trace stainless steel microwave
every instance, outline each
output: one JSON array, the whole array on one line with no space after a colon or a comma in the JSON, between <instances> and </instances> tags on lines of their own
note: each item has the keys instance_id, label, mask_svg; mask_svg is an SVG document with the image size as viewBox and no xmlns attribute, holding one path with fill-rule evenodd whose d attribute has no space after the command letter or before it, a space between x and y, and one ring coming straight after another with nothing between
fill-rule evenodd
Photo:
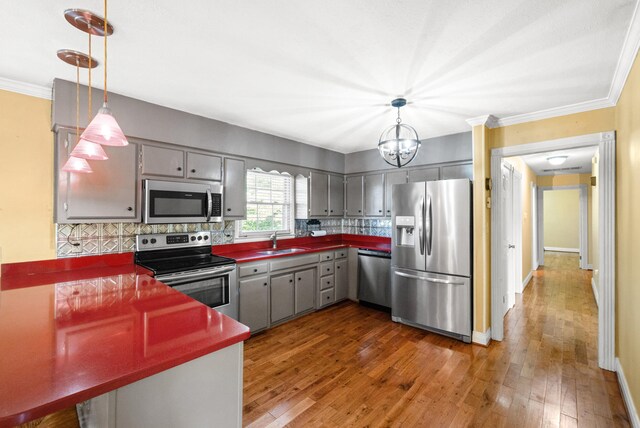
<instances>
[{"instance_id":1,"label":"stainless steel microwave","mask_svg":"<svg viewBox=\"0 0 640 428\"><path fill-rule=\"evenodd\" d=\"M222 186L218 183L205 184L144 179L143 184L143 221L148 224L169 223L189 223L222 222Z\"/></svg>"}]
</instances>

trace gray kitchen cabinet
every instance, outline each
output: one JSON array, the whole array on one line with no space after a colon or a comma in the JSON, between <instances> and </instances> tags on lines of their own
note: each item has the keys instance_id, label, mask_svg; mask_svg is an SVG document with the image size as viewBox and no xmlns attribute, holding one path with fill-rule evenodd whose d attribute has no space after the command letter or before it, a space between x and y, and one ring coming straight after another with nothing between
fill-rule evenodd
<instances>
[{"instance_id":1,"label":"gray kitchen cabinet","mask_svg":"<svg viewBox=\"0 0 640 428\"><path fill-rule=\"evenodd\" d=\"M397 171L395 172L389 172L385 174L385 216L391 216L392 200L392 186L396 184L402 184L407 183L407 171Z\"/></svg>"},{"instance_id":2,"label":"gray kitchen cabinet","mask_svg":"<svg viewBox=\"0 0 640 428\"><path fill-rule=\"evenodd\" d=\"M220 181L222 178L222 158L218 156L214 156L200 153L187 152L187 178L192 179L196 179L212 181Z\"/></svg>"},{"instance_id":3,"label":"gray kitchen cabinet","mask_svg":"<svg viewBox=\"0 0 640 428\"><path fill-rule=\"evenodd\" d=\"M473 179L473 167L472 163L467 163L469 164L464 164L444 166L441 169L441 179L445 180L448 179L460 179L462 178Z\"/></svg>"},{"instance_id":4,"label":"gray kitchen cabinet","mask_svg":"<svg viewBox=\"0 0 640 428\"><path fill-rule=\"evenodd\" d=\"M87 174L66 172L61 170L75 144L65 144L66 139L75 142L75 134L60 133L57 147L57 185L55 219L55 223L71 223L117 221L140 221L138 174L138 144L132 143L124 147L103 147L109 159L104 161L89 161L94 173Z\"/></svg>"},{"instance_id":5,"label":"gray kitchen cabinet","mask_svg":"<svg viewBox=\"0 0 640 428\"><path fill-rule=\"evenodd\" d=\"M342 217L344 214L344 180L343 176L329 175L329 216L338 216Z\"/></svg>"},{"instance_id":6,"label":"gray kitchen cabinet","mask_svg":"<svg viewBox=\"0 0 640 428\"><path fill-rule=\"evenodd\" d=\"M314 172L310 172L310 176L309 185L310 189L309 196L309 208L311 217L326 216L329 214L328 209L329 174Z\"/></svg>"},{"instance_id":7,"label":"gray kitchen cabinet","mask_svg":"<svg viewBox=\"0 0 640 428\"><path fill-rule=\"evenodd\" d=\"M335 292L335 302L346 299L348 296L348 261L345 257L345 259L337 260L335 262L334 284Z\"/></svg>"},{"instance_id":8,"label":"gray kitchen cabinet","mask_svg":"<svg viewBox=\"0 0 640 428\"><path fill-rule=\"evenodd\" d=\"M365 216L369 217L376 216L384 216L384 173L378 173L364 176L364 194Z\"/></svg>"},{"instance_id":9,"label":"gray kitchen cabinet","mask_svg":"<svg viewBox=\"0 0 640 428\"><path fill-rule=\"evenodd\" d=\"M184 178L184 151L146 145L142 145L142 175L148 175L173 177Z\"/></svg>"},{"instance_id":10,"label":"gray kitchen cabinet","mask_svg":"<svg viewBox=\"0 0 640 428\"><path fill-rule=\"evenodd\" d=\"M363 215L363 176L352 176L346 178L346 215L354 217Z\"/></svg>"},{"instance_id":11,"label":"gray kitchen cabinet","mask_svg":"<svg viewBox=\"0 0 640 428\"><path fill-rule=\"evenodd\" d=\"M271 309L271 322L274 323L288 318L294 315L294 274L292 273L276 276L272 276L270 281Z\"/></svg>"},{"instance_id":12,"label":"gray kitchen cabinet","mask_svg":"<svg viewBox=\"0 0 640 428\"><path fill-rule=\"evenodd\" d=\"M239 321L249 327L252 333L258 331L265 329L269 326L269 278L267 275L247 279L239 280Z\"/></svg>"},{"instance_id":13,"label":"gray kitchen cabinet","mask_svg":"<svg viewBox=\"0 0 640 428\"><path fill-rule=\"evenodd\" d=\"M246 216L246 181L245 162L241 160L229 158L224 158L224 179L223 183L224 187L223 199L224 203L224 209L223 216L226 218L231 218L244 219Z\"/></svg>"},{"instance_id":14,"label":"gray kitchen cabinet","mask_svg":"<svg viewBox=\"0 0 640 428\"><path fill-rule=\"evenodd\" d=\"M433 167L431 168L424 168L420 169L410 170L408 174L408 182L413 182L432 181L439 180L440 176L439 167Z\"/></svg>"},{"instance_id":15,"label":"gray kitchen cabinet","mask_svg":"<svg viewBox=\"0 0 640 428\"><path fill-rule=\"evenodd\" d=\"M314 298L316 270L317 269L311 268L295 273L295 314L299 314L314 308Z\"/></svg>"}]
</instances>

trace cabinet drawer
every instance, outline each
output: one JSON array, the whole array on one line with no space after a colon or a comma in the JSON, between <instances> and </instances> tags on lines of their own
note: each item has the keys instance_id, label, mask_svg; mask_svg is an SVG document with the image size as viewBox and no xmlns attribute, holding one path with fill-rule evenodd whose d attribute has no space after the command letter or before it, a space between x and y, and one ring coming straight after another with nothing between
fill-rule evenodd
<instances>
[{"instance_id":1,"label":"cabinet drawer","mask_svg":"<svg viewBox=\"0 0 640 428\"><path fill-rule=\"evenodd\" d=\"M334 252L334 258L337 259L345 258L348 256L348 252L347 249L343 249L345 250L339 250Z\"/></svg>"},{"instance_id":2,"label":"cabinet drawer","mask_svg":"<svg viewBox=\"0 0 640 428\"><path fill-rule=\"evenodd\" d=\"M320 282L320 289L323 290L334 287L334 275L329 275L321 277Z\"/></svg>"},{"instance_id":3,"label":"cabinet drawer","mask_svg":"<svg viewBox=\"0 0 640 428\"><path fill-rule=\"evenodd\" d=\"M243 265L239 265L239 277L243 277L253 275L264 273L268 272L268 266L267 261L263 263L259 263Z\"/></svg>"},{"instance_id":4,"label":"cabinet drawer","mask_svg":"<svg viewBox=\"0 0 640 428\"><path fill-rule=\"evenodd\" d=\"M331 304L334 303L335 299L334 294L334 288L329 288L331 289L327 289L320 292L320 307L323 307Z\"/></svg>"},{"instance_id":5,"label":"cabinet drawer","mask_svg":"<svg viewBox=\"0 0 640 428\"><path fill-rule=\"evenodd\" d=\"M329 252L327 253L322 253L320 256L320 261L326 261L333 260L334 256L333 253Z\"/></svg>"},{"instance_id":6,"label":"cabinet drawer","mask_svg":"<svg viewBox=\"0 0 640 428\"><path fill-rule=\"evenodd\" d=\"M320 275L330 275L334 273L334 263L332 262L325 262L320 264Z\"/></svg>"},{"instance_id":7,"label":"cabinet drawer","mask_svg":"<svg viewBox=\"0 0 640 428\"><path fill-rule=\"evenodd\" d=\"M285 269L306 265L319 262L319 258L318 254L309 254L309 255L289 257L284 257L270 262L270 267L272 272Z\"/></svg>"}]
</instances>

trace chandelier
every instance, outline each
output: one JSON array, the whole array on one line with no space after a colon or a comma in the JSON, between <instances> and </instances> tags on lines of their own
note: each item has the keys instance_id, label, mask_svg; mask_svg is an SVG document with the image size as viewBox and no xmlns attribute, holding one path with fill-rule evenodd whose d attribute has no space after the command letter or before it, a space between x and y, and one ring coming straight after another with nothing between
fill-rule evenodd
<instances>
[{"instance_id":1,"label":"chandelier","mask_svg":"<svg viewBox=\"0 0 640 428\"><path fill-rule=\"evenodd\" d=\"M400 115L400 108L406 105L407 101L403 98L398 98L391 101L391 106L397 108L397 115L396 124L389 127L383 131L379 140L378 148L381 155L386 162L391 165L399 168L406 165L412 161L415 157L421 144L415 129L407 124L403 124Z\"/></svg>"}]
</instances>

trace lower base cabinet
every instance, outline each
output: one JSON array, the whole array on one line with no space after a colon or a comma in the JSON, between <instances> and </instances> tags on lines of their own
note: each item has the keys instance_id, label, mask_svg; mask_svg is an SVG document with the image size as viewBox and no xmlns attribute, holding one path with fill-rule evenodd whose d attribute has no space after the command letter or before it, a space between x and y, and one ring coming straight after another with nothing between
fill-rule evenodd
<instances>
[{"instance_id":1,"label":"lower base cabinet","mask_svg":"<svg viewBox=\"0 0 640 428\"><path fill-rule=\"evenodd\" d=\"M271 277L271 322L275 323L290 317L294 315L294 274L284 274L286 275L274 276Z\"/></svg>"},{"instance_id":2,"label":"lower base cabinet","mask_svg":"<svg viewBox=\"0 0 640 428\"><path fill-rule=\"evenodd\" d=\"M253 278L241 280L239 282L239 321L249 327L252 333L258 331L265 329L269 326L269 277L265 275Z\"/></svg>"},{"instance_id":3,"label":"lower base cabinet","mask_svg":"<svg viewBox=\"0 0 640 428\"><path fill-rule=\"evenodd\" d=\"M335 293L335 302L346 299L348 296L348 263L347 258L343 260L336 260L335 263L334 283Z\"/></svg>"},{"instance_id":4,"label":"lower base cabinet","mask_svg":"<svg viewBox=\"0 0 640 428\"><path fill-rule=\"evenodd\" d=\"M295 314L299 314L314 309L314 299L315 285L316 269L308 269L306 270L295 273Z\"/></svg>"}]
</instances>

